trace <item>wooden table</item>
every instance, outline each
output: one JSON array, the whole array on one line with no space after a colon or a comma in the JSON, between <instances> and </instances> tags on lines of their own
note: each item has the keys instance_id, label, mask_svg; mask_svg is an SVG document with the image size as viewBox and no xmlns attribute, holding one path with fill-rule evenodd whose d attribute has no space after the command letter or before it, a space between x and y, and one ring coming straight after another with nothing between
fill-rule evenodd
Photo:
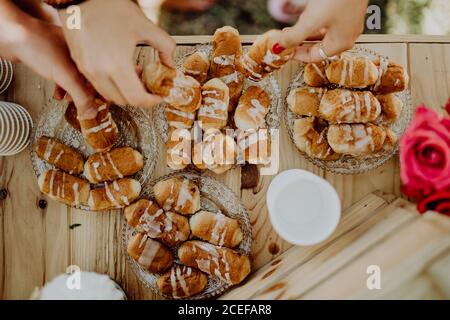
<instances>
[{"instance_id":1,"label":"wooden table","mask_svg":"<svg viewBox=\"0 0 450 320\"><path fill-rule=\"evenodd\" d=\"M0 157L0 188L8 191L8 197L0 202L0 299L28 299L35 287L41 286L55 276L65 271L69 265L77 265L83 269L107 274L121 284L130 299L159 299L155 294L140 284L126 262L121 243L121 232L122 220L120 212L87 213L50 201L45 209L39 208L38 201L45 198L39 191L31 164L29 150L12 157ZM411 89L414 106L424 103L443 112L442 107L450 96L450 37L380 36L362 36L359 41L361 45L377 51L406 66L411 77ZM351 206L368 194L376 190L400 196L399 161L396 157L380 168L362 175L346 176L327 173L312 165L298 154L283 125L280 137L281 150L280 171L295 168L307 169L329 180L338 191L344 209ZM261 177L257 187L250 190L241 190L241 169L237 169L218 177L238 194L249 211L253 228L253 267L255 271L291 247L272 230L268 217L265 202L265 195L272 177ZM53 94L53 84L37 76L21 64L14 64L15 77L12 86L0 99L18 103L27 108L36 120L40 109ZM297 67L297 63L292 62L276 75L284 93ZM208 41L210 37L177 37L179 53L189 50L194 44ZM138 54L140 62L155 56L149 48L140 48ZM168 172L161 158L154 177ZM243 36L244 45L254 41L254 36Z\"/></svg>"}]
</instances>

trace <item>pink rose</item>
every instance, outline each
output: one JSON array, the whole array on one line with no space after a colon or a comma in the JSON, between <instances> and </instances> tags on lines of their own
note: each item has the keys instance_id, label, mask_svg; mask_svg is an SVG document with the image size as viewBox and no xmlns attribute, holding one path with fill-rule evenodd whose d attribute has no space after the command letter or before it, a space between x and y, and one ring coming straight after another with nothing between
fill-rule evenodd
<instances>
[{"instance_id":1,"label":"pink rose","mask_svg":"<svg viewBox=\"0 0 450 320\"><path fill-rule=\"evenodd\" d=\"M419 192L426 196L435 191L447 190L450 186L450 119L441 119L435 111L428 109L424 106L419 106L413 120L410 126L405 133L400 142L401 152L400 156L401 164L401 177L404 187L411 195Z\"/></svg>"},{"instance_id":2,"label":"pink rose","mask_svg":"<svg viewBox=\"0 0 450 320\"><path fill-rule=\"evenodd\" d=\"M429 210L438 212L442 214L446 215L450 217L450 190L448 191L443 191L435 193L419 201L417 206L420 213L424 213Z\"/></svg>"}]
</instances>

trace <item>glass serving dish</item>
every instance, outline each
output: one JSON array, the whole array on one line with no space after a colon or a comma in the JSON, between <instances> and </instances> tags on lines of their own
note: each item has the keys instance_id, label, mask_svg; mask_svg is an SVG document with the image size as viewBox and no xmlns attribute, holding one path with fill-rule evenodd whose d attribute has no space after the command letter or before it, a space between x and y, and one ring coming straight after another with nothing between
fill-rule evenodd
<instances>
[{"instance_id":1,"label":"glass serving dish","mask_svg":"<svg viewBox=\"0 0 450 320\"><path fill-rule=\"evenodd\" d=\"M327 171L340 174L359 174L373 170L383 165L399 151L399 143L391 150L381 152L367 156L357 157L345 155L337 160L326 161L312 157L299 150L302 155L313 164ZM294 145L293 132L294 124L295 120L301 117L290 110L287 103L287 97L290 91L299 87L308 87L304 81L304 69L307 64L302 64L299 68L286 93L284 99L285 122L291 140ZM404 106L399 119L394 123L387 126L395 132L399 140L411 121L413 110L411 96L409 89L402 92L395 93L401 100ZM381 59L379 58L390 59L370 49L357 46L343 54L354 57L365 57L371 60ZM339 86L329 86L329 88L336 88Z\"/></svg>"},{"instance_id":2,"label":"glass serving dish","mask_svg":"<svg viewBox=\"0 0 450 320\"><path fill-rule=\"evenodd\" d=\"M239 246L234 249L242 254L250 256L252 247L252 229L248 213L246 209L238 197L229 188L212 177L201 175L192 171L179 171L158 178L145 185L140 198L152 199L154 196L153 187L157 182L171 178L176 177L183 179L187 178L195 183L199 187L201 200L201 210L206 210L212 212L223 214L238 221L243 234L243 239ZM163 297L173 300L173 297L162 294L157 286L156 282L160 275L146 271L134 260L126 253L129 240L137 231L130 227L127 222L123 218L122 239L123 249L127 257L128 262L141 283ZM208 276L208 282L206 287L202 292L188 298L196 300L212 298L221 294L232 286L222 281L216 277ZM177 254L178 246L172 249L174 256L174 263L180 263Z\"/></svg>"},{"instance_id":3,"label":"glass serving dish","mask_svg":"<svg viewBox=\"0 0 450 320\"><path fill-rule=\"evenodd\" d=\"M154 128L149 116L143 109L127 106L119 106L113 105L110 109L112 116L118 127L119 135L114 147L129 146L141 152L144 158L144 167L137 173L133 177L143 186L149 181L153 174L158 156L158 142ZM86 157L95 152L92 148L87 145L81 133L75 129L65 120L64 115L67 106L67 102L51 99L42 110L32 135L32 144L35 145L40 137L44 136L56 138L63 143L74 148L80 152ZM55 167L39 158L32 147L31 154L31 159L33 168L37 177L47 170ZM78 209L89 211L89 207L85 205L73 206Z\"/></svg>"}]
</instances>

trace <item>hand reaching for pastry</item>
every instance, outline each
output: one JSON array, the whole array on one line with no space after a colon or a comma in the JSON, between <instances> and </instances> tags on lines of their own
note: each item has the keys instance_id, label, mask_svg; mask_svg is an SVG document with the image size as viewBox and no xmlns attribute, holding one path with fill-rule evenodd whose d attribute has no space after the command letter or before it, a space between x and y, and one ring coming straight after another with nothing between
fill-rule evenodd
<instances>
[{"instance_id":1,"label":"hand reaching for pastry","mask_svg":"<svg viewBox=\"0 0 450 320\"><path fill-rule=\"evenodd\" d=\"M351 49L359 35L363 32L364 26L364 22L368 1L366 0L316 0L308 2L296 25L291 28L286 28L279 39L280 47L287 48L297 47L295 57L296 59L307 62L317 62L323 60L325 55L330 57L341 53L346 50ZM316 44L302 44L304 40L313 39L323 39L322 43ZM320 53L322 48L323 54Z\"/></svg>"},{"instance_id":2,"label":"hand reaching for pastry","mask_svg":"<svg viewBox=\"0 0 450 320\"><path fill-rule=\"evenodd\" d=\"M84 78L78 71L75 64L71 59L61 28L34 18L22 11L10 1L6 1L0 0L0 55L8 59L22 62L43 77L55 81L58 86L62 88L71 96L81 115L86 118L94 118L97 112L92 106L92 96L88 89L86 88Z\"/></svg>"},{"instance_id":3,"label":"hand reaching for pastry","mask_svg":"<svg viewBox=\"0 0 450 320\"><path fill-rule=\"evenodd\" d=\"M64 33L73 58L81 71L103 97L120 105L128 104L143 107L151 107L160 102L161 98L146 91L135 68L134 57L136 45L141 44L147 44L158 50L161 61L168 66L173 66L172 56L175 49L175 42L170 36L147 19L138 6L129 0L110 0L106 2L102 0L91 0L80 4L82 25L80 30L66 28L66 21L68 17L64 11L60 11L64 27Z\"/></svg>"}]
</instances>

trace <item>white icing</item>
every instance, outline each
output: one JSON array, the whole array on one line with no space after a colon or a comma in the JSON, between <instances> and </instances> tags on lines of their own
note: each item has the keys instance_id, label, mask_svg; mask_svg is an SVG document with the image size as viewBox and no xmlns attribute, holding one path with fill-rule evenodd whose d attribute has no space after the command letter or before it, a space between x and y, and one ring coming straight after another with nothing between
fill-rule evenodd
<instances>
[{"instance_id":1,"label":"white icing","mask_svg":"<svg viewBox=\"0 0 450 320\"><path fill-rule=\"evenodd\" d=\"M235 61L235 55L224 55L220 56L217 56L213 58L213 62L216 64L223 66L225 66L234 65Z\"/></svg>"}]
</instances>

